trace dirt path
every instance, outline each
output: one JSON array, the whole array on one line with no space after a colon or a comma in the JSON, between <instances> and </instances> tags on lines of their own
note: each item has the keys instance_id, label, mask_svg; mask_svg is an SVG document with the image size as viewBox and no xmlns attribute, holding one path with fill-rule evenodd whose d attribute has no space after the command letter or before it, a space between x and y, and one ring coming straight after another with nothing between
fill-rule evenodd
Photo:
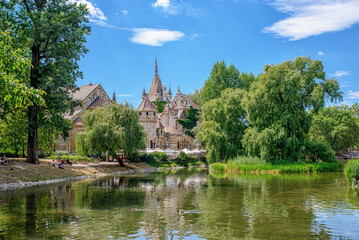
<instances>
[{"instance_id":1,"label":"dirt path","mask_svg":"<svg viewBox=\"0 0 359 240\"><path fill-rule=\"evenodd\" d=\"M75 163L71 166L65 165L65 170L55 167L51 167L50 164L51 160L40 160L40 165L35 165L27 163L22 159L11 160L13 165L9 166L0 166L0 189L4 189L4 186L9 186L9 184L13 184L13 186L22 185L26 185L27 182L38 182L50 180L69 179L69 180L84 176L98 176L120 172L128 172L130 173L145 169L151 169L150 165L143 163L126 163L126 168L120 167L118 163L103 162L99 163Z\"/></svg>"}]
</instances>

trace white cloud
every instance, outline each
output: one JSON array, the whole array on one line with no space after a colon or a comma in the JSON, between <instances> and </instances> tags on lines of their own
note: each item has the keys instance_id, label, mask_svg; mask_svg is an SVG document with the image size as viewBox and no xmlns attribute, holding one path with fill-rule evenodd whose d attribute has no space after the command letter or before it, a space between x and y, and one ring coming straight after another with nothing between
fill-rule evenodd
<instances>
[{"instance_id":1,"label":"white cloud","mask_svg":"<svg viewBox=\"0 0 359 240\"><path fill-rule=\"evenodd\" d=\"M206 34L202 33L192 33L190 37L190 40L193 40L201 38L206 37Z\"/></svg>"},{"instance_id":2,"label":"white cloud","mask_svg":"<svg viewBox=\"0 0 359 240\"><path fill-rule=\"evenodd\" d=\"M127 15L128 14L128 10L124 9L125 10L121 10L121 12L123 15Z\"/></svg>"},{"instance_id":3,"label":"white cloud","mask_svg":"<svg viewBox=\"0 0 359 240\"><path fill-rule=\"evenodd\" d=\"M287 38L293 41L330 32L338 31L346 29L359 22L359 0L290 0L292 1L284 0L270 0L269 4L275 7L280 12L289 14L290 16L271 25L264 29L264 33L273 33L277 36Z\"/></svg>"},{"instance_id":4,"label":"white cloud","mask_svg":"<svg viewBox=\"0 0 359 240\"><path fill-rule=\"evenodd\" d=\"M101 9L99 8L94 4L87 0L68 0L73 3L77 2L76 3L85 5L89 12L90 17L90 21L100 26L107 27L113 27L113 26L108 24L107 22L107 18Z\"/></svg>"},{"instance_id":5,"label":"white cloud","mask_svg":"<svg viewBox=\"0 0 359 240\"><path fill-rule=\"evenodd\" d=\"M170 5L170 0L156 0L156 2L152 4L153 7L157 7L168 8Z\"/></svg>"},{"instance_id":6,"label":"white cloud","mask_svg":"<svg viewBox=\"0 0 359 240\"><path fill-rule=\"evenodd\" d=\"M172 41L176 41L184 37L184 33L183 33L179 31L172 31L165 29L142 28L134 28L132 30L134 34L130 39L131 42L134 43L152 46L162 46L164 43Z\"/></svg>"},{"instance_id":7,"label":"white cloud","mask_svg":"<svg viewBox=\"0 0 359 240\"><path fill-rule=\"evenodd\" d=\"M336 72L331 75L335 77L349 76L350 74L350 72L349 71L339 70L340 71L336 71Z\"/></svg>"},{"instance_id":8,"label":"white cloud","mask_svg":"<svg viewBox=\"0 0 359 240\"><path fill-rule=\"evenodd\" d=\"M194 8L189 4L185 3L181 0L156 0L156 2L152 3L152 7L161 9L166 15L177 15L181 14L198 18L203 16L208 15L208 14L207 10L199 8Z\"/></svg>"},{"instance_id":9,"label":"white cloud","mask_svg":"<svg viewBox=\"0 0 359 240\"><path fill-rule=\"evenodd\" d=\"M353 92L354 91L349 91L348 94L348 98L351 99L359 99L359 91Z\"/></svg>"},{"instance_id":10,"label":"white cloud","mask_svg":"<svg viewBox=\"0 0 359 240\"><path fill-rule=\"evenodd\" d=\"M321 56L325 55L325 53L321 51L320 52L319 50L318 55Z\"/></svg>"},{"instance_id":11,"label":"white cloud","mask_svg":"<svg viewBox=\"0 0 359 240\"><path fill-rule=\"evenodd\" d=\"M115 96L119 97L133 97L133 95L127 94L119 94Z\"/></svg>"}]
</instances>

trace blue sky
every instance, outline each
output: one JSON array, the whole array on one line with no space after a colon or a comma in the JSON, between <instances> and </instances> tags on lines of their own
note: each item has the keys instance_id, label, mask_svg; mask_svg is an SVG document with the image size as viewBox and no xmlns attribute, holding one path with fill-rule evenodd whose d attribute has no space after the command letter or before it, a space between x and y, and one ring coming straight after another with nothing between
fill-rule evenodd
<instances>
[{"instance_id":1,"label":"blue sky","mask_svg":"<svg viewBox=\"0 0 359 240\"><path fill-rule=\"evenodd\" d=\"M359 86L357 82L359 75L359 0L186 0L71 0L86 4L91 14L90 24L93 30L88 39L87 46L90 51L79 63L85 77L77 82L79 86L92 82L101 84L111 98L115 90L118 101L126 100L136 107L140 104L143 86L148 91L151 85L154 73L154 60L156 54L158 61L159 73L163 83L174 91L180 86L182 92L189 93L202 87L214 63L223 60L228 64L233 64L241 71L259 74L265 64L277 64L289 59L293 60L298 56L310 56L323 61L328 77L336 77L340 83L344 94L344 104L352 104L359 101Z\"/></svg>"}]
</instances>

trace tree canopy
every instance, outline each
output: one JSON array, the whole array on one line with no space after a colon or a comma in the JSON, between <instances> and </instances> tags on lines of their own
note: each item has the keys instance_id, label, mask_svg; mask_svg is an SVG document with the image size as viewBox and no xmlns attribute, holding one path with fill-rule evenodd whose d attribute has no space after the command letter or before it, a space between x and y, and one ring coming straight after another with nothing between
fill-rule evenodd
<instances>
[{"instance_id":1,"label":"tree canopy","mask_svg":"<svg viewBox=\"0 0 359 240\"><path fill-rule=\"evenodd\" d=\"M342 93L339 89L339 85L336 79L325 77L324 67L321 61L311 59L307 57L298 57L293 61L289 61L276 65L267 65L263 73L259 75L258 82L254 82L251 86L249 91L244 98L243 105L248 114L248 119L251 126L247 129L243 140L247 153L254 155L259 155L267 161L272 161L282 159L287 159L297 161L300 157L300 151L310 127L310 119L308 115L308 109L317 112L323 108L326 101L336 102L342 100Z\"/></svg>"},{"instance_id":2,"label":"tree canopy","mask_svg":"<svg viewBox=\"0 0 359 240\"><path fill-rule=\"evenodd\" d=\"M214 65L208 78L205 82L203 86L200 91L201 97L200 103L203 104L213 99L220 97L222 91L228 88L235 88L248 89L251 83L255 81L255 76L252 74L248 74L244 73L240 74L239 70L232 64L228 67L226 65L224 61L220 62L216 62Z\"/></svg>"},{"instance_id":3,"label":"tree canopy","mask_svg":"<svg viewBox=\"0 0 359 240\"><path fill-rule=\"evenodd\" d=\"M241 153L243 153L243 149L241 141L245 130L247 126L246 111L241 106L241 102L244 94L244 90L238 89L227 89L222 92L220 97L209 101L202 106L201 118L202 122L200 125L197 136L201 142L203 142L208 152L207 156L208 162L213 162L221 160L224 161Z\"/></svg>"},{"instance_id":4,"label":"tree canopy","mask_svg":"<svg viewBox=\"0 0 359 240\"><path fill-rule=\"evenodd\" d=\"M79 70L78 61L88 51L85 47L86 37L90 32L90 28L87 24L88 20L88 11L84 5L78 5L76 2L67 0L11 0L2 2L1 18L0 25L1 30L8 29L11 36L14 40L14 43L22 48L29 60L31 58L31 65L24 73L27 77L27 84L30 89L41 90L46 93L43 97L45 105L38 105L34 98L30 98L31 104L28 109L28 162L34 163L38 163L38 129L40 125L51 126L63 132L65 137L70 127L70 123L62 117L66 111L72 111L79 104L74 101L69 93L76 90L75 82L77 78L83 77Z\"/></svg>"},{"instance_id":5,"label":"tree canopy","mask_svg":"<svg viewBox=\"0 0 359 240\"><path fill-rule=\"evenodd\" d=\"M116 153L122 149L127 156L131 156L139 149L145 148L145 133L142 126L140 125L137 113L129 104L126 103L122 104L112 104L111 106L107 105L93 109L84 113L82 119L85 124L85 131L81 132L76 135L76 150L81 154L104 155L107 151L110 156L117 157Z\"/></svg>"},{"instance_id":6,"label":"tree canopy","mask_svg":"<svg viewBox=\"0 0 359 240\"><path fill-rule=\"evenodd\" d=\"M336 107L328 107L321 110L313 116L312 120L312 124L309 133L310 139L313 141L317 141L324 142L330 145L333 150L337 153L344 151L351 147L357 146L359 142L359 119L355 116L350 108Z\"/></svg>"}]
</instances>

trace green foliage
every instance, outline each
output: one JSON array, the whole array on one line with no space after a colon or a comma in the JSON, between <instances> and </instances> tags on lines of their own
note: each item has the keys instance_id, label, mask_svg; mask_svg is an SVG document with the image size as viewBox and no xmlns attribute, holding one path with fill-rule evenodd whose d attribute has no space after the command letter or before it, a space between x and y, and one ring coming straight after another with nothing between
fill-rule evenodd
<instances>
[{"instance_id":1,"label":"green foliage","mask_svg":"<svg viewBox=\"0 0 359 240\"><path fill-rule=\"evenodd\" d=\"M95 160L96 159L85 156L79 155L75 155L61 154L55 153L57 154L52 155L46 158L48 159L57 160L62 160L60 159L67 160L68 160L76 162L94 162Z\"/></svg>"},{"instance_id":2,"label":"green foliage","mask_svg":"<svg viewBox=\"0 0 359 240\"><path fill-rule=\"evenodd\" d=\"M189 96L200 108L202 106L201 99L201 94L200 90L196 89L195 88L194 93L190 93Z\"/></svg>"},{"instance_id":3,"label":"green foliage","mask_svg":"<svg viewBox=\"0 0 359 240\"><path fill-rule=\"evenodd\" d=\"M26 69L22 69L27 78L26 83L28 87L37 91L46 93L42 96L46 104L39 105L35 98L29 98L32 103L28 109L28 162L34 163L38 163L38 157L37 152L38 144L37 133L40 126L48 127L52 126L58 131L62 131L65 138L70 128L69 122L62 117L68 111L72 112L79 103L72 99L71 91L76 89L75 83L77 79L82 77L78 63L80 59L87 51L85 45L86 37L90 32L90 28L87 24L89 20L88 11L85 5L79 5L75 2L66 0L47 1L29 0L25 1L17 0L12 1L2 1L1 10L0 30L8 29L9 34L14 40L15 45L21 46L26 55L31 62Z\"/></svg>"},{"instance_id":4,"label":"green foliage","mask_svg":"<svg viewBox=\"0 0 359 240\"><path fill-rule=\"evenodd\" d=\"M192 163L198 162L197 161L197 159L193 157L188 156L188 155L183 152L180 152L179 156L177 157L175 162L176 162L177 165L182 166L188 166Z\"/></svg>"},{"instance_id":5,"label":"green foliage","mask_svg":"<svg viewBox=\"0 0 359 240\"><path fill-rule=\"evenodd\" d=\"M201 105L202 105L211 100L220 97L222 91L228 88L232 88L249 89L250 84L256 80L253 74L240 73L237 68L236 68L231 64L228 69L224 61L215 63L211 71L209 78L205 82L200 92L201 96L201 102L200 100Z\"/></svg>"},{"instance_id":6,"label":"green foliage","mask_svg":"<svg viewBox=\"0 0 359 240\"><path fill-rule=\"evenodd\" d=\"M43 98L40 96L45 93L40 90L32 88L28 86L28 69L30 69L31 64L29 60L26 56L26 50L18 47L14 37L10 36L9 31L2 31L3 27L0 31L0 97L0 119L5 119L6 115L15 111L24 109L34 103L43 104Z\"/></svg>"},{"instance_id":7,"label":"green foliage","mask_svg":"<svg viewBox=\"0 0 359 240\"><path fill-rule=\"evenodd\" d=\"M116 158L116 152L122 149L126 156L130 156L135 153L136 153L137 149L141 149L145 148L145 134L142 127L139 123L138 113L127 103L123 104L113 104L110 106L107 105L93 109L90 111L85 112L82 118L85 124L85 131L81 132L76 135L76 146L79 153L84 155L87 154L102 155L107 152L112 156Z\"/></svg>"},{"instance_id":8,"label":"green foliage","mask_svg":"<svg viewBox=\"0 0 359 240\"><path fill-rule=\"evenodd\" d=\"M156 160L164 162L167 162L168 161L168 157L166 152L162 152L154 151L152 154Z\"/></svg>"},{"instance_id":9,"label":"green foliage","mask_svg":"<svg viewBox=\"0 0 359 240\"><path fill-rule=\"evenodd\" d=\"M279 164L265 163L253 164L249 163L245 164L237 163L234 161L230 161L227 163L214 163L210 165L210 170L212 171L234 173L242 172L245 173L253 173L253 172L266 174L271 173L310 173L329 172L333 172L340 171L342 167L340 163L336 162L330 163L321 162L315 163L290 163L292 164L284 163Z\"/></svg>"},{"instance_id":10,"label":"green foliage","mask_svg":"<svg viewBox=\"0 0 359 240\"><path fill-rule=\"evenodd\" d=\"M5 116L4 120L0 120L0 152L6 153L18 157L20 156L20 150L24 155L27 144L27 140L26 137L27 129L26 125L27 121L26 116L26 112L18 110L10 113Z\"/></svg>"},{"instance_id":11,"label":"green foliage","mask_svg":"<svg viewBox=\"0 0 359 240\"><path fill-rule=\"evenodd\" d=\"M346 177L348 181L354 184L358 184L359 180L359 159L352 159L354 160L349 160L349 161L346 165L344 169L344 172Z\"/></svg>"},{"instance_id":12,"label":"green foliage","mask_svg":"<svg viewBox=\"0 0 359 240\"><path fill-rule=\"evenodd\" d=\"M158 98L153 102L156 107L156 108L158 112L158 113L162 113L163 112L165 108L166 102L158 100L160 99Z\"/></svg>"},{"instance_id":13,"label":"green foliage","mask_svg":"<svg viewBox=\"0 0 359 240\"><path fill-rule=\"evenodd\" d=\"M153 167L160 167L161 163L160 160L156 159L153 154L143 154L139 156L139 162L143 162L147 163Z\"/></svg>"},{"instance_id":14,"label":"green foliage","mask_svg":"<svg viewBox=\"0 0 359 240\"><path fill-rule=\"evenodd\" d=\"M198 139L204 144L208 152L207 155L208 162L225 161L242 153L243 153L242 140L244 132L247 127L246 112L241 106L241 103L244 92L240 89L227 89L222 92L221 96L205 103L202 107L201 116L202 123L200 124L199 131L197 135Z\"/></svg>"},{"instance_id":15,"label":"green foliage","mask_svg":"<svg viewBox=\"0 0 359 240\"><path fill-rule=\"evenodd\" d=\"M193 130L196 126L199 119L198 112L198 110L191 107L185 111L186 119L179 119L178 121L186 130L186 134L194 138L195 136L195 132L194 134Z\"/></svg>"},{"instance_id":16,"label":"green foliage","mask_svg":"<svg viewBox=\"0 0 359 240\"><path fill-rule=\"evenodd\" d=\"M313 141L317 141L324 142L330 145L333 150L337 153L347 150L347 148L356 146L359 142L359 119L355 116L356 114L354 108L350 108L343 106L339 107L330 107L322 109L316 114L315 113L312 119L312 124L309 133L310 139Z\"/></svg>"},{"instance_id":17,"label":"green foliage","mask_svg":"<svg viewBox=\"0 0 359 240\"><path fill-rule=\"evenodd\" d=\"M253 156L259 156L269 162L277 160L283 160L296 161L302 157L300 153L310 126L310 118L308 115L308 108L317 113L323 107L326 100L334 102L342 99L342 93L339 89L338 83L336 79L326 79L323 65L321 61L312 60L306 57L298 57L293 61L287 61L278 65L267 65L264 72L258 76L258 82L253 82L248 93L244 97L243 104L248 114L248 119L251 125L244 136L243 143L247 153Z\"/></svg>"},{"instance_id":18,"label":"green foliage","mask_svg":"<svg viewBox=\"0 0 359 240\"><path fill-rule=\"evenodd\" d=\"M315 162L315 161L330 162L337 162L337 159L333 150L331 150L330 146L324 142L319 142L305 141L303 148L303 154L305 159Z\"/></svg>"},{"instance_id":19,"label":"green foliage","mask_svg":"<svg viewBox=\"0 0 359 240\"><path fill-rule=\"evenodd\" d=\"M238 156L231 160L236 164L241 165L262 165L266 163L264 160L257 157L240 156Z\"/></svg>"}]
</instances>

